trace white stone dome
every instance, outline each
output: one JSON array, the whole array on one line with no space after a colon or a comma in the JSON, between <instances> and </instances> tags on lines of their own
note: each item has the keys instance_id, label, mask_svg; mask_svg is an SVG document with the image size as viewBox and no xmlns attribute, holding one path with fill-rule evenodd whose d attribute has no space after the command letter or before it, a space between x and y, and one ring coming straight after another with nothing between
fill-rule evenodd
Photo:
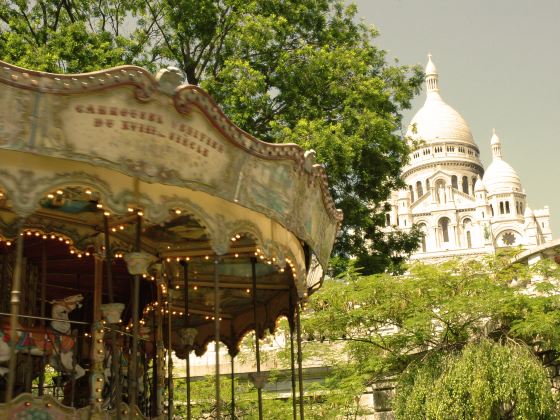
<instances>
[{"instance_id":1,"label":"white stone dome","mask_svg":"<svg viewBox=\"0 0 560 420\"><path fill-rule=\"evenodd\" d=\"M483 180L489 195L514 191L521 192L523 191L520 178L514 169L506 162L502 159L501 140L493 129L493 134L491 140L491 145L493 156L493 161L486 170L484 174Z\"/></svg>"},{"instance_id":2,"label":"white stone dome","mask_svg":"<svg viewBox=\"0 0 560 420\"><path fill-rule=\"evenodd\" d=\"M460 114L443 100L439 93L439 86L437 70L429 54L429 60L425 70L426 78L426 87L427 95L425 103L420 110L416 113L408 127L406 135L414 140L423 141L427 143L437 142L449 140L470 143L474 144L473 136L466 122Z\"/></svg>"},{"instance_id":3,"label":"white stone dome","mask_svg":"<svg viewBox=\"0 0 560 420\"><path fill-rule=\"evenodd\" d=\"M454 109L443 101L438 92L430 92L427 97L424 105L416 114L413 118L407 130L407 136L415 140L422 140L428 143L449 140L459 141L474 144L474 140L469 127L461 115Z\"/></svg>"},{"instance_id":4,"label":"white stone dome","mask_svg":"<svg viewBox=\"0 0 560 420\"><path fill-rule=\"evenodd\" d=\"M516 191L522 192L521 180L515 170L506 162L499 158L493 160L493 161L486 170L483 179L485 185L489 195L498 194L496 193Z\"/></svg>"}]
</instances>

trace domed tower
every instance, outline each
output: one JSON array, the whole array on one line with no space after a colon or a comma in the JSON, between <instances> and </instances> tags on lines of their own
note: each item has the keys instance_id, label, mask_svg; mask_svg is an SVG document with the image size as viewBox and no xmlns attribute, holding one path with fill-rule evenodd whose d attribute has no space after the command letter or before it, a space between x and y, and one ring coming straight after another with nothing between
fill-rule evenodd
<instances>
[{"instance_id":1,"label":"domed tower","mask_svg":"<svg viewBox=\"0 0 560 420\"><path fill-rule=\"evenodd\" d=\"M479 156L479 149L475 143L468 125L461 115L444 101L440 94L438 73L430 55L425 71L426 75L426 100L423 106L416 114L409 125L406 135L409 142L413 148L408 165L404 167L402 176L407 184L414 192L415 201L421 199L424 194L432 193L435 202L441 202L439 192L443 186L444 190L451 189L474 197L474 185L478 176L482 176L484 171ZM443 174L438 174L440 168Z\"/></svg>"},{"instance_id":2,"label":"domed tower","mask_svg":"<svg viewBox=\"0 0 560 420\"><path fill-rule=\"evenodd\" d=\"M485 246L480 225L477 220L476 213L475 185L477 180L484 172L479 156L479 151L467 124L461 115L444 101L440 95L439 76L430 54L425 71L426 101L410 122L406 136L412 150L408 164L404 167L402 176L407 185L407 191L410 202L408 206L409 220L418 225L426 235L421 248L415 256L422 258L424 253L432 255L449 251L470 250ZM402 202L397 205L403 206Z\"/></svg>"},{"instance_id":3,"label":"domed tower","mask_svg":"<svg viewBox=\"0 0 560 420\"><path fill-rule=\"evenodd\" d=\"M487 199L491 207L491 225L496 247L500 247L524 245L538 245L551 239L548 207L534 211L530 210L527 204L527 198L519 176L515 170L503 159L502 144L500 139L494 130L490 143L492 151L493 160L484 174L483 181L487 190Z\"/></svg>"},{"instance_id":4,"label":"domed tower","mask_svg":"<svg viewBox=\"0 0 560 420\"><path fill-rule=\"evenodd\" d=\"M396 229L406 231L416 224L424 234L421 244L411 258L435 261L452 257L480 255L496 252L496 248L512 246L535 246L552 240L549 207L531 211L526 204L526 196L517 173L502 157L502 143L494 130L491 140L493 160L485 173L479 157L479 151L468 125L461 115L444 101L440 95L439 78L436 67L430 55L425 70L426 100L410 122L406 135L412 150L408 164L403 168L402 177L407 185L403 190L393 192L389 201L391 209L386 215L386 231Z\"/></svg>"}]
</instances>

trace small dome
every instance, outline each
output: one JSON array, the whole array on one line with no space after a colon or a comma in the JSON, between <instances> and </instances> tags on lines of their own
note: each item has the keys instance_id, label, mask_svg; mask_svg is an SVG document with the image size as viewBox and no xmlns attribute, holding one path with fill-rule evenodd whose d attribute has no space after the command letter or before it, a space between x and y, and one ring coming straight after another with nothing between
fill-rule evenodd
<instances>
[{"instance_id":1,"label":"small dome","mask_svg":"<svg viewBox=\"0 0 560 420\"><path fill-rule=\"evenodd\" d=\"M491 141L491 145L493 156L493 161L486 170L483 179L485 185L489 195L501 193L508 193L514 191L523 192L523 190L519 176L513 168L506 162L502 158L501 142L494 129Z\"/></svg>"},{"instance_id":2,"label":"small dome","mask_svg":"<svg viewBox=\"0 0 560 420\"><path fill-rule=\"evenodd\" d=\"M502 159L494 159L493 161L486 170L483 179L483 181L490 196L498 193L516 191L521 192L523 191L520 179L518 175L512 167Z\"/></svg>"},{"instance_id":3,"label":"small dome","mask_svg":"<svg viewBox=\"0 0 560 420\"><path fill-rule=\"evenodd\" d=\"M474 191L477 192L481 192L486 190L486 188L483 181L480 177L478 177L476 182L475 183Z\"/></svg>"},{"instance_id":4,"label":"small dome","mask_svg":"<svg viewBox=\"0 0 560 420\"><path fill-rule=\"evenodd\" d=\"M526 218L530 218L534 217L534 213L530 207L528 206L527 206L524 213L524 217Z\"/></svg>"}]
</instances>

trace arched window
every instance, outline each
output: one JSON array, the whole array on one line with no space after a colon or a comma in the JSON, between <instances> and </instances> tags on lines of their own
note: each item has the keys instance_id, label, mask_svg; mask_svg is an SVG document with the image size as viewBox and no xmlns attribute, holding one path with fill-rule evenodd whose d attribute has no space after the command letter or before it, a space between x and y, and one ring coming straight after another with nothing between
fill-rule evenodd
<instances>
[{"instance_id":1,"label":"arched window","mask_svg":"<svg viewBox=\"0 0 560 420\"><path fill-rule=\"evenodd\" d=\"M449 222L450 222L449 218L445 217L444 217L439 220L439 229L441 233L441 236L442 242L449 242Z\"/></svg>"},{"instance_id":2,"label":"arched window","mask_svg":"<svg viewBox=\"0 0 560 420\"><path fill-rule=\"evenodd\" d=\"M456 175L453 175L451 178L451 180L452 188L457 189L458 189L458 180Z\"/></svg>"},{"instance_id":3,"label":"arched window","mask_svg":"<svg viewBox=\"0 0 560 420\"><path fill-rule=\"evenodd\" d=\"M412 185L409 185L409 190L412 203L413 201L414 203L414 191Z\"/></svg>"},{"instance_id":4,"label":"arched window","mask_svg":"<svg viewBox=\"0 0 560 420\"><path fill-rule=\"evenodd\" d=\"M500 210L500 214L504 214L504 202L502 201L501 200L499 204Z\"/></svg>"},{"instance_id":5,"label":"arched window","mask_svg":"<svg viewBox=\"0 0 560 420\"><path fill-rule=\"evenodd\" d=\"M426 179L426 192L429 192L430 190L430 183L429 179Z\"/></svg>"},{"instance_id":6,"label":"arched window","mask_svg":"<svg viewBox=\"0 0 560 420\"><path fill-rule=\"evenodd\" d=\"M386 216L386 226L390 226L391 224L391 217L389 213L386 213L385 218Z\"/></svg>"},{"instance_id":7,"label":"arched window","mask_svg":"<svg viewBox=\"0 0 560 420\"><path fill-rule=\"evenodd\" d=\"M474 197L475 186L477 179L476 177L472 177L472 181L471 179L472 185L472 194Z\"/></svg>"},{"instance_id":8,"label":"arched window","mask_svg":"<svg viewBox=\"0 0 560 420\"><path fill-rule=\"evenodd\" d=\"M422 223L417 226L419 227L421 232L422 232L421 243L421 248L422 252L426 252L427 251L426 240L427 231L427 227L425 223Z\"/></svg>"},{"instance_id":9,"label":"arched window","mask_svg":"<svg viewBox=\"0 0 560 420\"><path fill-rule=\"evenodd\" d=\"M505 204L505 209L507 214L511 213L510 212L510 205L509 201L506 201Z\"/></svg>"},{"instance_id":10,"label":"arched window","mask_svg":"<svg viewBox=\"0 0 560 420\"><path fill-rule=\"evenodd\" d=\"M463 220L463 231L464 231L467 248L472 248L472 241L471 236L472 224L471 219L467 218Z\"/></svg>"},{"instance_id":11,"label":"arched window","mask_svg":"<svg viewBox=\"0 0 560 420\"><path fill-rule=\"evenodd\" d=\"M416 185L418 198L421 198L419 197L423 196L423 190L421 181L417 181Z\"/></svg>"},{"instance_id":12,"label":"arched window","mask_svg":"<svg viewBox=\"0 0 560 420\"><path fill-rule=\"evenodd\" d=\"M491 216L494 217L494 211L492 203L490 206L491 214Z\"/></svg>"},{"instance_id":13,"label":"arched window","mask_svg":"<svg viewBox=\"0 0 560 420\"><path fill-rule=\"evenodd\" d=\"M469 187L468 178L467 176L463 176L462 179L462 191L467 194L469 193Z\"/></svg>"}]
</instances>

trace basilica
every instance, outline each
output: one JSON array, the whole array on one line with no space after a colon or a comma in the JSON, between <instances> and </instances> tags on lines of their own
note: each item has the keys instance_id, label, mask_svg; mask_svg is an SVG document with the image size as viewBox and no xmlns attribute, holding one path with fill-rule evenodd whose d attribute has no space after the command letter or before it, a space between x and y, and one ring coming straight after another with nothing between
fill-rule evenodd
<instances>
[{"instance_id":1,"label":"basilica","mask_svg":"<svg viewBox=\"0 0 560 420\"><path fill-rule=\"evenodd\" d=\"M436 68L430 56L425 70L426 80L426 100L409 125L406 136L412 147L409 163L403 168L402 177L408 188L393 192L389 201L391 209L386 215L386 229L409 230L413 224L417 224L425 234L418 251L412 255L411 259L434 260L451 257L493 253L499 248L521 246L528 249L552 241L548 207L532 210L527 203L527 197L518 174L506 161L507 142L503 145L495 130L491 137L489 146L492 152L492 162L485 170L481 162L479 149L466 122L459 113L443 100L440 92Z\"/></svg>"}]
</instances>

